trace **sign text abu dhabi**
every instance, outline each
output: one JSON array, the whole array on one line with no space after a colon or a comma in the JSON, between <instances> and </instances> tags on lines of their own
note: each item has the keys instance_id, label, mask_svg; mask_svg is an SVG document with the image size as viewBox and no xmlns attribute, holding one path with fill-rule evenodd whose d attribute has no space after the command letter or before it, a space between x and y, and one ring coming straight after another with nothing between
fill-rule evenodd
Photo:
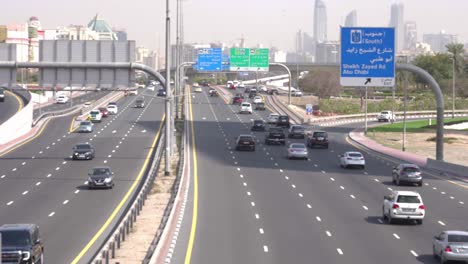
<instances>
[{"instance_id":1,"label":"sign text abu dhabi","mask_svg":"<svg viewBox=\"0 0 468 264\"><path fill-rule=\"evenodd\" d=\"M256 49L242 48L231 48L230 53L230 71L269 71L269 49L263 48Z\"/></svg>"},{"instance_id":2,"label":"sign text abu dhabi","mask_svg":"<svg viewBox=\"0 0 468 264\"><path fill-rule=\"evenodd\" d=\"M355 28L341 27L341 53L340 76L340 82L342 86L350 86L357 87L362 86L385 87L392 87L395 83L395 28L373 28L353 27Z\"/></svg>"},{"instance_id":3,"label":"sign text abu dhabi","mask_svg":"<svg viewBox=\"0 0 468 264\"><path fill-rule=\"evenodd\" d=\"M203 48L198 50L198 52L196 68L198 71L221 71L222 69L222 49L220 48Z\"/></svg>"}]
</instances>

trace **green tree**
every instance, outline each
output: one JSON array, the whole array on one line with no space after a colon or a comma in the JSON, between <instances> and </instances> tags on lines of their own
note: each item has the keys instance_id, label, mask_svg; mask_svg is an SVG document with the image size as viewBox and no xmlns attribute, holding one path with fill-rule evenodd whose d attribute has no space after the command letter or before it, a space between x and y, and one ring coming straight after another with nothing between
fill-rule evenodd
<instances>
[{"instance_id":1,"label":"green tree","mask_svg":"<svg viewBox=\"0 0 468 264\"><path fill-rule=\"evenodd\" d=\"M413 64L427 71L431 75L433 76L436 81L440 84L445 80L452 78L452 61L450 55L445 53L438 53L434 55L421 55L415 58ZM420 85L425 83L420 77L416 76L415 81Z\"/></svg>"},{"instance_id":2,"label":"green tree","mask_svg":"<svg viewBox=\"0 0 468 264\"><path fill-rule=\"evenodd\" d=\"M455 69L458 76L463 70L464 66L464 60L463 55L465 51L464 46L463 44L457 43L451 43L446 45L446 47L449 53L450 57L454 60L455 60Z\"/></svg>"}]
</instances>

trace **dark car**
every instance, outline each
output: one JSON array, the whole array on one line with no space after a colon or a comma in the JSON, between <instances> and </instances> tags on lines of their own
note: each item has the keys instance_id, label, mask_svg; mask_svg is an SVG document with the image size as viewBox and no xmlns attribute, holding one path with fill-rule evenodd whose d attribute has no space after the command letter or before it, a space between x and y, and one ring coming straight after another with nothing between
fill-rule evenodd
<instances>
[{"instance_id":1,"label":"dark car","mask_svg":"<svg viewBox=\"0 0 468 264\"><path fill-rule=\"evenodd\" d=\"M299 125L292 125L289 130L288 137L291 138L305 138L305 130L303 126Z\"/></svg>"},{"instance_id":2,"label":"dark car","mask_svg":"<svg viewBox=\"0 0 468 264\"><path fill-rule=\"evenodd\" d=\"M403 183L408 183L412 184L416 183L418 186L422 186L423 182L423 179L421 170L418 165L412 164L401 164L398 166L393 168L392 175L392 180L396 185L400 185Z\"/></svg>"},{"instance_id":3,"label":"dark car","mask_svg":"<svg viewBox=\"0 0 468 264\"><path fill-rule=\"evenodd\" d=\"M241 97L239 98L245 99L244 95L242 93L238 93L234 95L237 97Z\"/></svg>"},{"instance_id":4,"label":"dark car","mask_svg":"<svg viewBox=\"0 0 468 264\"><path fill-rule=\"evenodd\" d=\"M159 89L157 95L157 96L164 97L166 96L166 93L165 89Z\"/></svg>"},{"instance_id":5,"label":"dark car","mask_svg":"<svg viewBox=\"0 0 468 264\"><path fill-rule=\"evenodd\" d=\"M110 167L95 167L89 171L88 176L88 187L89 189L96 188L108 188L112 189L114 186L113 175L115 174L111 171Z\"/></svg>"},{"instance_id":6,"label":"dark car","mask_svg":"<svg viewBox=\"0 0 468 264\"><path fill-rule=\"evenodd\" d=\"M211 85L206 81L202 81L201 84L202 87L208 87Z\"/></svg>"},{"instance_id":7,"label":"dark car","mask_svg":"<svg viewBox=\"0 0 468 264\"><path fill-rule=\"evenodd\" d=\"M264 131L266 130L266 126L264 121L262 120L254 120L251 128L252 131Z\"/></svg>"},{"instance_id":8,"label":"dark car","mask_svg":"<svg viewBox=\"0 0 468 264\"><path fill-rule=\"evenodd\" d=\"M39 227L35 224L7 224L0 226L0 232L2 240L1 243L1 263L29 264L44 263L44 248L39 233Z\"/></svg>"},{"instance_id":9,"label":"dark car","mask_svg":"<svg viewBox=\"0 0 468 264\"><path fill-rule=\"evenodd\" d=\"M81 143L74 146L72 152L73 150L72 159L75 160L81 159L88 160L92 160L95 156L95 149L91 144L87 143Z\"/></svg>"},{"instance_id":10,"label":"dark car","mask_svg":"<svg viewBox=\"0 0 468 264\"><path fill-rule=\"evenodd\" d=\"M277 144L285 145L286 141L286 137L285 134L281 128L276 128L278 127L274 128L270 128L268 134L265 139L265 143L266 145Z\"/></svg>"},{"instance_id":11,"label":"dark car","mask_svg":"<svg viewBox=\"0 0 468 264\"><path fill-rule=\"evenodd\" d=\"M312 148L318 146L326 148L328 148L329 144L328 136L327 132L323 131L314 131L308 136L307 141L307 145Z\"/></svg>"},{"instance_id":12,"label":"dark car","mask_svg":"<svg viewBox=\"0 0 468 264\"><path fill-rule=\"evenodd\" d=\"M246 87L244 90L244 93L250 93L251 89L250 87Z\"/></svg>"},{"instance_id":13,"label":"dark car","mask_svg":"<svg viewBox=\"0 0 468 264\"><path fill-rule=\"evenodd\" d=\"M234 97L233 98L232 104L239 104L239 105L244 101L243 98L236 96Z\"/></svg>"},{"instance_id":14,"label":"dark car","mask_svg":"<svg viewBox=\"0 0 468 264\"><path fill-rule=\"evenodd\" d=\"M246 150L255 151L255 142L252 136L250 135L239 135L236 141L236 150Z\"/></svg>"},{"instance_id":15,"label":"dark car","mask_svg":"<svg viewBox=\"0 0 468 264\"><path fill-rule=\"evenodd\" d=\"M104 117L108 117L109 113L107 109L107 107L99 107L98 109L101 113L103 118Z\"/></svg>"},{"instance_id":16,"label":"dark car","mask_svg":"<svg viewBox=\"0 0 468 264\"><path fill-rule=\"evenodd\" d=\"M256 91L252 91L249 93L249 97L248 95L249 99L255 98L253 97L257 96L257 92Z\"/></svg>"},{"instance_id":17,"label":"dark car","mask_svg":"<svg viewBox=\"0 0 468 264\"><path fill-rule=\"evenodd\" d=\"M278 118L278 120L276 124L279 127L283 127L290 128L290 121L289 116L285 115L280 115Z\"/></svg>"},{"instance_id":18,"label":"dark car","mask_svg":"<svg viewBox=\"0 0 468 264\"><path fill-rule=\"evenodd\" d=\"M4 102L5 96L4 89L2 88L0 88L0 102Z\"/></svg>"},{"instance_id":19,"label":"dark car","mask_svg":"<svg viewBox=\"0 0 468 264\"><path fill-rule=\"evenodd\" d=\"M261 102L263 103L257 103L255 107L255 110L266 110L266 108L265 103Z\"/></svg>"},{"instance_id":20,"label":"dark car","mask_svg":"<svg viewBox=\"0 0 468 264\"><path fill-rule=\"evenodd\" d=\"M135 102L135 108L144 108L145 106L145 102L144 98L140 97L142 98L138 98Z\"/></svg>"}]
</instances>

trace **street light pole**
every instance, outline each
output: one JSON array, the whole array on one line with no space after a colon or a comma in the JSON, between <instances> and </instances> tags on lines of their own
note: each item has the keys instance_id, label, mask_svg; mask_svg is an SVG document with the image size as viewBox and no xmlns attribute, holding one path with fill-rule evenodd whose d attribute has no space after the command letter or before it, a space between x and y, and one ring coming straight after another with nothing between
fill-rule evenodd
<instances>
[{"instance_id":1,"label":"street light pole","mask_svg":"<svg viewBox=\"0 0 468 264\"><path fill-rule=\"evenodd\" d=\"M455 55L453 52L452 63L453 76L452 89L452 120L455 116L455 91L456 73L455 68L456 64L456 60Z\"/></svg>"},{"instance_id":2,"label":"street light pole","mask_svg":"<svg viewBox=\"0 0 468 264\"><path fill-rule=\"evenodd\" d=\"M171 82L170 73L171 69L170 64L170 56L171 54L170 49L171 49L170 42L170 1L166 0L166 47L165 54L166 66L165 64L166 72L165 81L166 95L167 99L165 102L166 115L165 124L166 128L165 143L165 175L167 176L171 175L171 166L170 162L171 156L172 150L171 152L172 147L171 142L172 135L171 120L172 117L171 112L171 103L173 99L172 95L171 86Z\"/></svg>"},{"instance_id":3,"label":"street light pole","mask_svg":"<svg viewBox=\"0 0 468 264\"><path fill-rule=\"evenodd\" d=\"M368 88L366 85L365 90L365 129L364 133L367 134L368 128Z\"/></svg>"},{"instance_id":4,"label":"street light pole","mask_svg":"<svg viewBox=\"0 0 468 264\"><path fill-rule=\"evenodd\" d=\"M404 75L405 79L404 88L404 100L403 127L403 132L402 147L402 151L406 151L406 129L407 131L406 121L407 115L406 117L407 105L407 100L408 78L408 73L405 72ZM408 58L406 55L405 59L405 63L408 64Z\"/></svg>"}]
</instances>

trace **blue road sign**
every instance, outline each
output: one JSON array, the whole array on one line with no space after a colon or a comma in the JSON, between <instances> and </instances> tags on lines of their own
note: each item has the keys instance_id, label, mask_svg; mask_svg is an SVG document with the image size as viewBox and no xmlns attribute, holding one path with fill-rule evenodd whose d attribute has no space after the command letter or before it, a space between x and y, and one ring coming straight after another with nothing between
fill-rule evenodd
<instances>
[{"instance_id":1,"label":"blue road sign","mask_svg":"<svg viewBox=\"0 0 468 264\"><path fill-rule=\"evenodd\" d=\"M221 71L222 69L222 49L220 48L203 48L198 50L197 66L197 70L200 71Z\"/></svg>"},{"instance_id":2,"label":"blue road sign","mask_svg":"<svg viewBox=\"0 0 468 264\"><path fill-rule=\"evenodd\" d=\"M353 28L341 27L341 54L340 77L340 82L342 86L360 86L389 87L394 86L395 82L395 32L394 28L371 28L355 27Z\"/></svg>"}]
</instances>

